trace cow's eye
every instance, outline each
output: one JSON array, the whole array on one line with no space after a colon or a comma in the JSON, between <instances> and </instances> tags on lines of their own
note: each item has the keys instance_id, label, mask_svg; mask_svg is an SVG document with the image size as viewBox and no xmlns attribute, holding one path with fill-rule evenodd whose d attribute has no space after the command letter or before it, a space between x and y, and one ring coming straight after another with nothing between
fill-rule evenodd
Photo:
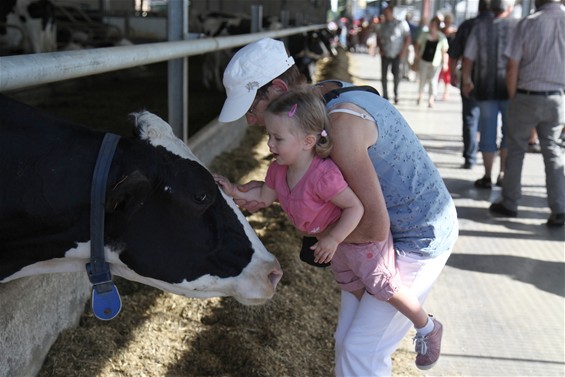
<instances>
[{"instance_id":1,"label":"cow's eye","mask_svg":"<svg viewBox=\"0 0 565 377\"><path fill-rule=\"evenodd\" d=\"M204 203L207 199L207 195L206 193L202 193L194 196L196 202L199 203Z\"/></svg>"}]
</instances>

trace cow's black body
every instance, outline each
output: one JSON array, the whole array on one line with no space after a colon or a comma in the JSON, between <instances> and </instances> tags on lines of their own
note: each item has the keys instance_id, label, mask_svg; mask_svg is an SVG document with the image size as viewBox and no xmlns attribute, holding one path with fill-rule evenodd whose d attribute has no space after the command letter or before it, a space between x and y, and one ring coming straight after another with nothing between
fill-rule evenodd
<instances>
[{"instance_id":1,"label":"cow's black body","mask_svg":"<svg viewBox=\"0 0 565 377\"><path fill-rule=\"evenodd\" d=\"M105 244L107 249L117 254L120 262L139 276L170 284L193 281L208 274L215 279L234 277L240 274L251 261L254 251L252 243L246 235L241 222L222 196L209 172L197 162L182 158L161 147L155 147L144 141L122 138L117 147L109 173L106 205ZM68 257L67 252L90 240L90 189L92 176L103 134L50 116L0 95L0 174L2 181L0 188L0 282L26 267L38 262Z\"/></svg>"}]
</instances>

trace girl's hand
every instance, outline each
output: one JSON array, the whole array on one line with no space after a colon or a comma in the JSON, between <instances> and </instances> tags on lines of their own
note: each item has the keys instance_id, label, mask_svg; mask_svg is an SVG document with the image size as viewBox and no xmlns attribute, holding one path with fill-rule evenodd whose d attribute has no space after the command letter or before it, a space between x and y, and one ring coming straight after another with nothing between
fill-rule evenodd
<instances>
[{"instance_id":1,"label":"girl's hand","mask_svg":"<svg viewBox=\"0 0 565 377\"><path fill-rule=\"evenodd\" d=\"M328 263L332 260L338 245L338 243L330 237L323 237L318 240L319 241L310 248L314 251L314 261L319 264Z\"/></svg>"},{"instance_id":2,"label":"girl's hand","mask_svg":"<svg viewBox=\"0 0 565 377\"><path fill-rule=\"evenodd\" d=\"M225 177L218 174L212 173L212 175L214 179L222 188L226 194L232 197L234 197L234 196L236 192L236 187L237 186L232 183Z\"/></svg>"}]
</instances>

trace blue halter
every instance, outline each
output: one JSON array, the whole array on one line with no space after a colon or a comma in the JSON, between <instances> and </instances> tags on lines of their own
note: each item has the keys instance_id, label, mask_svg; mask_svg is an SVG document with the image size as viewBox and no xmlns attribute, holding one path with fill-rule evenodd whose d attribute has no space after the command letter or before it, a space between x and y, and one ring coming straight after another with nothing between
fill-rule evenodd
<instances>
[{"instance_id":1,"label":"blue halter","mask_svg":"<svg viewBox=\"0 0 565 377\"><path fill-rule=\"evenodd\" d=\"M110 270L109 265L105 260L104 251L104 225L107 178L116 147L121 136L114 134L106 133L102 142L99 152L93 175L91 190L91 212L90 219L91 253L90 262L86 264L86 269L92 286L92 309L94 314L98 319L105 320L110 320L116 317L121 309L121 300L117 288L113 282Z\"/></svg>"}]
</instances>

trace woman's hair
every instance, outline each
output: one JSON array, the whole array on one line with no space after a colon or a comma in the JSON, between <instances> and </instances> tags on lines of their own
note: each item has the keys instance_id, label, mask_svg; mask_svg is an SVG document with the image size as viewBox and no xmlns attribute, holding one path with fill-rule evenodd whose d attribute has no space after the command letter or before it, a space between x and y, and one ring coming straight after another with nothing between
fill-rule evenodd
<instances>
[{"instance_id":1,"label":"woman's hair","mask_svg":"<svg viewBox=\"0 0 565 377\"><path fill-rule=\"evenodd\" d=\"M442 21L440 17L436 16L432 18L430 22L430 26L434 24L435 24L438 30L441 30L442 25Z\"/></svg>"},{"instance_id":2,"label":"woman's hair","mask_svg":"<svg viewBox=\"0 0 565 377\"><path fill-rule=\"evenodd\" d=\"M324 158L328 157L332 147L333 143L329 134L329 126L330 124L322 98L310 88L302 88L298 89L292 89L270 103L265 111L280 116L287 116L294 119L297 127L307 135L316 135L317 141L315 148L315 152L319 157Z\"/></svg>"},{"instance_id":3,"label":"woman's hair","mask_svg":"<svg viewBox=\"0 0 565 377\"><path fill-rule=\"evenodd\" d=\"M285 82L289 88L293 88L306 83L306 78L299 70L296 64L294 64L284 72L277 77L275 77ZM257 90L256 98L263 99L268 99L267 92L268 94L268 89L272 84L272 80L267 83ZM288 55L288 49L287 52Z\"/></svg>"}]
</instances>

